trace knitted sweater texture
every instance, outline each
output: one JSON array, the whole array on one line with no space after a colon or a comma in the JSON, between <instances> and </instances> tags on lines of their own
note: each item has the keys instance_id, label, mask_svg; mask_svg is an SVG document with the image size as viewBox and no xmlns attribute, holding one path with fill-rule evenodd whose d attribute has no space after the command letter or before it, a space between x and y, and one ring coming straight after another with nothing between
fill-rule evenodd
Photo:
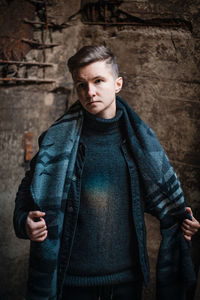
<instances>
[{"instance_id":1,"label":"knitted sweater texture","mask_svg":"<svg viewBox=\"0 0 200 300\"><path fill-rule=\"evenodd\" d=\"M118 110L117 116L109 120L98 118L86 112L85 112L83 128L80 140L85 146L86 150L86 156L82 176L80 210L73 248L69 266L68 274L65 281L69 285L94 285L111 284L130 281L136 279L138 275L137 267L138 263L136 238L134 228L131 212L130 182L127 165L121 150L121 141L120 122L122 115L122 111Z\"/></svg>"}]
</instances>

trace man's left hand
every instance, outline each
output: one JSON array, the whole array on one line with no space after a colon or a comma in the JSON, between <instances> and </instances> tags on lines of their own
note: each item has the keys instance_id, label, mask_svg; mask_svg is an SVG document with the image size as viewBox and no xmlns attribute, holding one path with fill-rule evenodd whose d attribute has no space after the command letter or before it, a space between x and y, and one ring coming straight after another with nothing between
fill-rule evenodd
<instances>
[{"instance_id":1,"label":"man's left hand","mask_svg":"<svg viewBox=\"0 0 200 300\"><path fill-rule=\"evenodd\" d=\"M188 241L190 241L193 235L197 232L200 227L200 223L194 218L192 211L190 207L186 207L187 212L191 215L192 219L193 220L185 219L183 222L181 226L181 227L183 234L184 238Z\"/></svg>"}]
</instances>

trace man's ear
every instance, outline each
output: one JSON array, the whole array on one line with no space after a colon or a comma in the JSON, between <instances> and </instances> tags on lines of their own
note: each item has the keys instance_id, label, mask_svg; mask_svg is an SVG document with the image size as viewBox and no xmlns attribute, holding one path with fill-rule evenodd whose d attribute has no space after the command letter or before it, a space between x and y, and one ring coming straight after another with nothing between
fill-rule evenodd
<instances>
[{"instance_id":1,"label":"man's ear","mask_svg":"<svg viewBox=\"0 0 200 300\"><path fill-rule=\"evenodd\" d=\"M122 88L123 82L123 78L122 77L118 77L115 82L115 93L121 92L120 91Z\"/></svg>"}]
</instances>

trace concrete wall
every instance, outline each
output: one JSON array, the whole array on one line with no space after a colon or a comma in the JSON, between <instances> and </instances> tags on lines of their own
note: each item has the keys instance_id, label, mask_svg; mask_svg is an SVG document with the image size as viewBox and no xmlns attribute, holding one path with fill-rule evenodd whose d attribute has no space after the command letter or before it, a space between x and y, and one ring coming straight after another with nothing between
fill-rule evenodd
<instances>
[{"instance_id":1,"label":"concrete wall","mask_svg":"<svg viewBox=\"0 0 200 300\"><path fill-rule=\"evenodd\" d=\"M200 49L199 9L198 1L168 1L155 0L123 1L107 8L105 17L105 7L100 7L98 1L83 1L53 0L48 2L47 9L49 24L57 25L47 29L43 43L57 43L59 45L45 50L32 49L24 58L28 61L45 61L55 65L47 68L44 75L42 68L34 67L18 67L18 77L39 78L44 78L56 80L51 84L0 84L0 125L1 147L0 153L1 161L0 185L1 195L0 207L1 211L0 248L0 275L1 279L0 300L22 300L24 296L27 270L29 243L23 240L19 240L15 237L12 226L12 217L15 195L25 169L22 142L24 132L30 132L34 134L33 152L37 152L37 136L65 111L67 105L71 104L75 99L72 80L66 66L67 59L77 51L82 45L104 43L114 51L117 57L120 71L124 79L124 87L121 94L142 118L153 128L179 176L185 193L187 202L199 214L199 203L200 195L199 184L200 162L199 150L200 80L200 61L199 57ZM150 216L146 216L148 232L148 245L152 271L152 286L150 292L144 291L144 300L154 299L155 293L155 264L159 241L158 222ZM41 30L34 29L34 37L37 41L41 41ZM105 21L120 24L111 26L100 24ZM9 6L5 1L1 1L0 5L4 8ZM38 12L34 19L40 21ZM195 298L199 300L200 293ZM81 6L86 10L80 11ZM125 21L127 25L121 24Z\"/></svg>"}]
</instances>

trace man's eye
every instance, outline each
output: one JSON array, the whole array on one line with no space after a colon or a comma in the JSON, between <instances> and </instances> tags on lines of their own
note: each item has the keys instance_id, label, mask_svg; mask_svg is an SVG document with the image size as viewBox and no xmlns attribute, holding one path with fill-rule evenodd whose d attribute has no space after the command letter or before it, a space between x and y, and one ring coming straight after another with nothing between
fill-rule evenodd
<instances>
[{"instance_id":1,"label":"man's eye","mask_svg":"<svg viewBox=\"0 0 200 300\"><path fill-rule=\"evenodd\" d=\"M103 80L102 79L98 79L94 82L98 84L99 83L103 82Z\"/></svg>"},{"instance_id":2,"label":"man's eye","mask_svg":"<svg viewBox=\"0 0 200 300\"><path fill-rule=\"evenodd\" d=\"M80 83L77 85L77 89L82 89L86 88L86 84L84 83Z\"/></svg>"}]
</instances>

